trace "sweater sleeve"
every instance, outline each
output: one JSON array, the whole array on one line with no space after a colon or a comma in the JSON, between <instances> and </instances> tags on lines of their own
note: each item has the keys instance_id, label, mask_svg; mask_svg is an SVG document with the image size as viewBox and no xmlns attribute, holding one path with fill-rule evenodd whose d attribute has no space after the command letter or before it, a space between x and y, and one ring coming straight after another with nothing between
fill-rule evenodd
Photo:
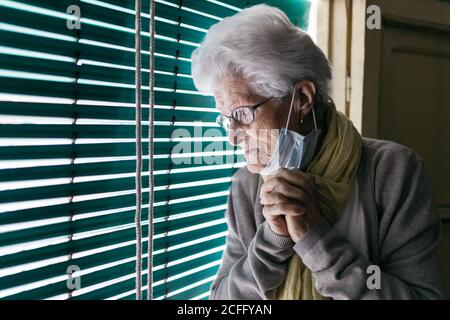
<instances>
[{"instance_id":1,"label":"sweater sleeve","mask_svg":"<svg viewBox=\"0 0 450 320\"><path fill-rule=\"evenodd\" d=\"M239 221L239 217L247 217L251 214L253 216L252 212L238 212L234 209L242 210L244 206L240 206L238 202L250 200L246 199L235 199L235 195L230 191L226 213L228 228L228 234L226 244L221 263L217 276L211 287L210 299L237 300L241 300L252 299L256 300L263 299L270 299L270 292L279 286L284 278L286 267L286 262L294 253L293 248L293 242L290 237L281 236L273 232L268 224L264 222L258 226L256 233L247 249L242 243L237 225L245 226L249 222L245 221Z\"/></svg>"},{"instance_id":2,"label":"sweater sleeve","mask_svg":"<svg viewBox=\"0 0 450 320\"><path fill-rule=\"evenodd\" d=\"M375 185L378 209L382 212L378 233L380 260L379 264L380 276L379 288L368 286L372 279L373 271L367 268L373 263L360 256L348 241L339 235L323 220L316 224L295 244L294 249L304 262L313 272L317 289L322 295L336 299L439 299L444 298L441 276L436 249L441 237L441 226L439 218L435 211L430 182L425 174L422 161L415 161L393 171L389 166L378 169Z\"/></svg>"}]
</instances>

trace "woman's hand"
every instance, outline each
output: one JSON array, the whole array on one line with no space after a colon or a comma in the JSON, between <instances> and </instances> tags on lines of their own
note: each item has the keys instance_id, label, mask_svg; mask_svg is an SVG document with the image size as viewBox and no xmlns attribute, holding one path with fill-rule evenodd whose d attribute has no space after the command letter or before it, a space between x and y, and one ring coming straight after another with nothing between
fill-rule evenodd
<instances>
[{"instance_id":1,"label":"woman's hand","mask_svg":"<svg viewBox=\"0 0 450 320\"><path fill-rule=\"evenodd\" d=\"M268 222L273 232L285 236L289 235L295 243L320 219L320 211L316 203L315 194L316 187L312 177L299 170L289 170L282 168L276 171L275 174L268 176L267 179L261 187L260 199L263 206L263 214Z\"/></svg>"}]
</instances>

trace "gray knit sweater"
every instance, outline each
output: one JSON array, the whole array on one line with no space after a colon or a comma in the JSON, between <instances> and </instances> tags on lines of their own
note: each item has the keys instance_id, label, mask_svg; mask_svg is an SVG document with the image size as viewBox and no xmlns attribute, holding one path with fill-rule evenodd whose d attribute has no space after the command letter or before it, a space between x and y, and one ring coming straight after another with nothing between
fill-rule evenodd
<instances>
[{"instance_id":1,"label":"gray knit sweater","mask_svg":"<svg viewBox=\"0 0 450 320\"><path fill-rule=\"evenodd\" d=\"M226 214L229 232L221 266L211 288L211 299L270 299L272 291L280 285L284 278L289 258L294 254L298 254L304 263L313 273L317 290L324 296L336 299L438 299L444 296L436 249L441 237L441 223L434 206L430 182L426 175L423 162L414 151L404 146L391 142L364 138L362 154L357 176L365 217L365 226L369 241L369 259L362 257L352 245L323 220L316 224L295 244L289 237L279 236L272 231L262 215L262 207L259 201L259 192L262 182L259 175L250 173L245 166L235 173L230 191ZM367 271L370 265L380 266L381 274L381 289L368 289L367 280L373 273Z\"/></svg>"}]
</instances>

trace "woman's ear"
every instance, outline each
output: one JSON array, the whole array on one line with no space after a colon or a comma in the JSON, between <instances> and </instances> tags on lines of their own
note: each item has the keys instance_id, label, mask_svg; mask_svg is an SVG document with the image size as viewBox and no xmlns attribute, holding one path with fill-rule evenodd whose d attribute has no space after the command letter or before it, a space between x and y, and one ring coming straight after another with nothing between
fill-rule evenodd
<instances>
[{"instance_id":1,"label":"woman's ear","mask_svg":"<svg viewBox=\"0 0 450 320\"><path fill-rule=\"evenodd\" d=\"M299 94L299 98L298 101L300 101L299 109L303 114L303 116L306 116L310 111L314 105L315 102L316 90L314 83L310 81L306 80L301 80L303 81L299 81L296 85L297 94Z\"/></svg>"}]
</instances>

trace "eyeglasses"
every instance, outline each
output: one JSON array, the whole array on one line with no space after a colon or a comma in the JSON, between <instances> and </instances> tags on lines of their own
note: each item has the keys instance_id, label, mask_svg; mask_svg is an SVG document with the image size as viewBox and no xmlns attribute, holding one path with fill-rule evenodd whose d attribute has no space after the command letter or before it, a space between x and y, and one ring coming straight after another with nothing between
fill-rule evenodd
<instances>
[{"instance_id":1,"label":"eyeglasses","mask_svg":"<svg viewBox=\"0 0 450 320\"><path fill-rule=\"evenodd\" d=\"M216 121L220 126L226 130L230 130L231 125L231 121L236 121L234 122L241 126L245 126L251 124L255 119L255 110L259 107L273 98L273 96L259 103L252 106L241 106L236 108L232 111L231 116L224 115L222 114L217 117Z\"/></svg>"}]
</instances>

